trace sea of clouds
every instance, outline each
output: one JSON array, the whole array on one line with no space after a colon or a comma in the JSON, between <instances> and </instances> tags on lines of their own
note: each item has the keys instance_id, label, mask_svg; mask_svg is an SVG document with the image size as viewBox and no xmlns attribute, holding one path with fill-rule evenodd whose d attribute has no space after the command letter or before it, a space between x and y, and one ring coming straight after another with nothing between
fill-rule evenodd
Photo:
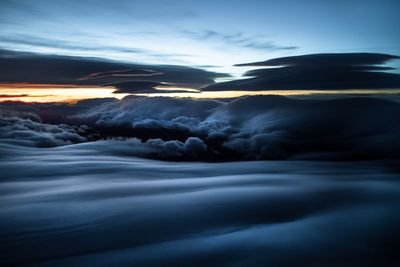
<instances>
[{"instance_id":1,"label":"sea of clouds","mask_svg":"<svg viewBox=\"0 0 400 267\"><path fill-rule=\"evenodd\" d=\"M395 161L340 162L316 161L251 161L215 163L173 162L154 160L122 155L116 147L114 155L104 153L107 140L48 148L41 148L1 143L0 148L1 161L0 200L0 265L7 266L242 266L397 266L399 262L398 249L400 241L400 203L399 164Z\"/></svg>"},{"instance_id":2,"label":"sea of clouds","mask_svg":"<svg viewBox=\"0 0 400 267\"><path fill-rule=\"evenodd\" d=\"M121 100L111 99L84 100L74 104L32 104L5 102L0 104L0 266L296 266L396 266L400 264L398 249L400 242L400 204L399 163L400 103L388 100L369 97L325 99L296 99L279 96L256 96L233 99L201 100L178 98L129 96Z\"/></svg>"}]
</instances>

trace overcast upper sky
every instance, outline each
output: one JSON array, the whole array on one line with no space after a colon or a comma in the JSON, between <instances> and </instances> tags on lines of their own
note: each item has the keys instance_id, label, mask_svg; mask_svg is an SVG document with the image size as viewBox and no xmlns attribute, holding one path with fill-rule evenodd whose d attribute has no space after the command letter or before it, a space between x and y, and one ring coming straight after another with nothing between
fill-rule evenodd
<instances>
[{"instance_id":1,"label":"overcast upper sky","mask_svg":"<svg viewBox=\"0 0 400 267\"><path fill-rule=\"evenodd\" d=\"M400 50L400 1L392 0L346 0L329 1L309 0L299 1L291 0L271 1L267 0L191 1L174 0L131 1L119 0L108 1L78 0L61 1L57 0L38 0L32 1L10 0L1 0L0 5L0 48L11 50L66 55L92 56L137 63L160 64L177 64L239 75L250 68L244 67L233 67L234 64L265 60L278 57L313 53L374 52L393 54L398 55Z\"/></svg>"}]
</instances>

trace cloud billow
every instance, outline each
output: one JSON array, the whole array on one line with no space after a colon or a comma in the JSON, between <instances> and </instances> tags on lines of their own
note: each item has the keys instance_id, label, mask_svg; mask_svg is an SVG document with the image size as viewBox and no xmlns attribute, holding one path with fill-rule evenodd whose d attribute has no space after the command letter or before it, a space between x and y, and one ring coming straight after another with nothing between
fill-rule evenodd
<instances>
[{"instance_id":1,"label":"cloud billow","mask_svg":"<svg viewBox=\"0 0 400 267\"><path fill-rule=\"evenodd\" d=\"M272 95L244 97L229 101L182 99L163 97L126 97L120 101L113 99L98 101L84 101L75 105L51 105L39 104L29 111L42 119L46 130L49 124L65 129L67 123L69 133L74 129L80 138L72 134L70 140L61 139L63 143L50 145L62 145L79 142L105 140L104 153L120 153L128 155L173 160L227 161L234 160L291 159L353 160L400 157L400 143L398 139L400 132L400 107L399 103L377 98L365 97L357 97L328 100L302 100ZM24 104L2 104L1 108L6 110L27 111ZM1 138L6 138L23 123L14 119L12 128L2 132ZM36 127L29 130L37 133ZM83 127L84 130L75 130Z\"/></svg>"},{"instance_id":2,"label":"cloud billow","mask_svg":"<svg viewBox=\"0 0 400 267\"><path fill-rule=\"evenodd\" d=\"M89 140L83 135L87 127L83 125L81 126L73 126L65 124L48 124L41 122L40 118L32 114L0 112L0 137L3 141L17 143L30 146L45 147L50 147L61 146L76 143L81 143Z\"/></svg>"}]
</instances>

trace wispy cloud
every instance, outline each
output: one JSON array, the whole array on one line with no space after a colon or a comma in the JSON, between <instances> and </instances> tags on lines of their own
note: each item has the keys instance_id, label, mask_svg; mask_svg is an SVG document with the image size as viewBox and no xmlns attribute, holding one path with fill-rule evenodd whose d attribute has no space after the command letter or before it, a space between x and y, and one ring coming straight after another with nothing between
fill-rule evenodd
<instances>
[{"instance_id":1,"label":"wispy cloud","mask_svg":"<svg viewBox=\"0 0 400 267\"><path fill-rule=\"evenodd\" d=\"M108 45L89 42L85 42L77 40L72 41L64 38L46 38L20 34L15 34L11 35L0 35L0 47L6 48L18 48L29 51L35 51L39 49L49 49L59 51L60 54L64 54L69 52L76 53L80 52L85 53L91 52L102 53L105 55L111 54L132 55L138 55L161 59L168 59L168 61L185 62L182 58L195 57L195 55L180 53L169 53L129 46L117 45Z\"/></svg>"},{"instance_id":2,"label":"wispy cloud","mask_svg":"<svg viewBox=\"0 0 400 267\"><path fill-rule=\"evenodd\" d=\"M250 36L240 32L229 34L219 32L212 30L206 30L202 31L183 31L183 34L199 40L208 40L221 41L229 44L246 48L274 51L281 50L294 50L300 48L292 45L281 45L277 44L273 41L261 35L255 36Z\"/></svg>"}]
</instances>

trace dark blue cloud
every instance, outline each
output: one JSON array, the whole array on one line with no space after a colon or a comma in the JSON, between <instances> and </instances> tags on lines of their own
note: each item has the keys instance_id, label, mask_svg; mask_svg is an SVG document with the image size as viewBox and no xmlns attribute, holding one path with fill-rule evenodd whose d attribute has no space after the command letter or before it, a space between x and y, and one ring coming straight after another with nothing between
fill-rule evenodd
<instances>
[{"instance_id":1,"label":"dark blue cloud","mask_svg":"<svg viewBox=\"0 0 400 267\"><path fill-rule=\"evenodd\" d=\"M127 82L121 82L106 84L106 85L115 87L117 90L113 92L116 93L127 93L131 94L135 93L144 93L148 94L157 93L181 93L188 92L187 90L181 89L183 90L175 89L168 89L168 87L174 88L174 84L157 82L147 81L129 81ZM164 88L164 90L158 89L156 88L160 87Z\"/></svg>"},{"instance_id":2,"label":"dark blue cloud","mask_svg":"<svg viewBox=\"0 0 400 267\"><path fill-rule=\"evenodd\" d=\"M400 238L400 192L398 162L340 162L268 161L216 163L177 163L149 160L125 156L122 152L127 151L126 144L110 140L48 149L23 147L0 142L0 165L2 177L0 181L0 249L3 253L0 262L2 266L28 265L33 266L145 266L285 266L395 266L398 261L398 245ZM190 150L200 142L190 139L186 146ZM116 151L114 155L106 154L110 149ZM176 144L163 144L177 148Z\"/></svg>"},{"instance_id":3,"label":"dark blue cloud","mask_svg":"<svg viewBox=\"0 0 400 267\"><path fill-rule=\"evenodd\" d=\"M352 160L386 158L400 158L400 143L398 137L400 133L400 104L392 101L369 97L358 97L324 100L304 100L288 98L280 96L254 96L241 98L228 102L209 100L179 99L164 97L126 97L120 101L114 100L83 101L75 105L53 105L46 104L30 105L6 103L0 106L6 113L5 121L10 121L3 126L1 137L29 141L34 136L44 134L51 139L53 131L41 130L60 125L63 129L65 123L72 127L82 139L71 138L71 143L89 140L94 141L104 139L119 139L125 154L169 160L225 161L235 160L280 159ZM44 123L43 127L28 127L31 134L12 134L30 122L24 119L23 123L16 119L14 115L7 119L13 111L36 114ZM197 140L202 143L202 153L194 154L184 152L188 140ZM55 138L59 138L58 131L54 131ZM136 138L131 143L128 138Z\"/></svg>"},{"instance_id":4,"label":"dark blue cloud","mask_svg":"<svg viewBox=\"0 0 400 267\"><path fill-rule=\"evenodd\" d=\"M333 53L331 54L316 54L277 58L259 62L240 64L235 66L269 67L249 71L245 74L248 78L210 85L201 89L205 91L245 90L323 90L328 89L332 90L353 89L400 89L400 74L392 72L392 67L380 66L392 60L400 59L398 56L393 55L370 53Z\"/></svg>"},{"instance_id":5,"label":"dark blue cloud","mask_svg":"<svg viewBox=\"0 0 400 267\"><path fill-rule=\"evenodd\" d=\"M38 54L5 50L0 50L0 67L3 71L0 74L0 82L15 83L17 82L51 84L99 85L99 86L111 83L138 80L143 80L146 76L146 80L154 82L164 82L181 85L183 87L200 87L214 82L215 78L228 76L225 74L206 71L201 69L174 65L151 65L126 63L96 58L75 57L67 56L44 55Z\"/></svg>"}]
</instances>

